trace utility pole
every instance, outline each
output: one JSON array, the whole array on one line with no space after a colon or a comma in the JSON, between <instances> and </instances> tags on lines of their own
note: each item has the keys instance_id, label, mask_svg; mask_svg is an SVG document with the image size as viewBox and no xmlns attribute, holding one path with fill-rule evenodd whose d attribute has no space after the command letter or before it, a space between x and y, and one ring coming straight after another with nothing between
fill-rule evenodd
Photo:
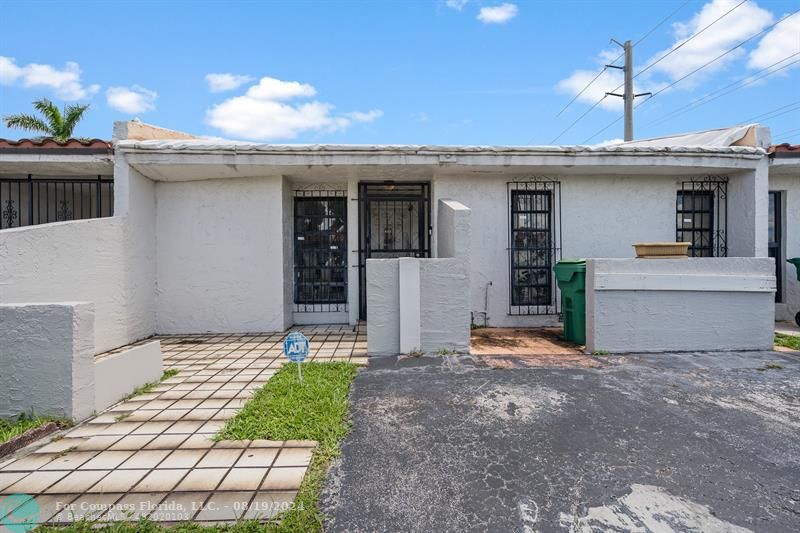
<instances>
[{"instance_id":1,"label":"utility pole","mask_svg":"<svg viewBox=\"0 0 800 533\"><path fill-rule=\"evenodd\" d=\"M622 44L611 38L612 42L622 47L624 51L625 63L622 67L614 65L606 65L606 67L623 70L624 76L624 90L623 94L607 92L606 95L615 96L623 98L624 104L624 141L632 141L634 137L633 126L633 102L636 97L650 95L651 93L643 93L635 94L633 88L633 44L629 39Z\"/></svg>"}]
</instances>

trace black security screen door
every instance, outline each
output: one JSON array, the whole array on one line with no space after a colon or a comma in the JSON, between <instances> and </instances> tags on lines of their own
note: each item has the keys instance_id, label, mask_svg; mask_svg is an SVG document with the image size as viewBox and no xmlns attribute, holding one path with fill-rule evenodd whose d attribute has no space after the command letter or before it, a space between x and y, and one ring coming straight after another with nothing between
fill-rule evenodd
<instances>
[{"instance_id":1,"label":"black security screen door","mask_svg":"<svg viewBox=\"0 0 800 533\"><path fill-rule=\"evenodd\" d=\"M556 314L560 312L559 300L556 296L556 284L552 268L560 258L561 248L560 207L560 185L557 181L545 178L540 178L517 182L508 183L509 203L509 264L510 286L509 315L539 315Z\"/></svg>"},{"instance_id":2,"label":"black security screen door","mask_svg":"<svg viewBox=\"0 0 800 533\"><path fill-rule=\"evenodd\" d=\"M346 199L342 191L342 196L334 196L337 191L324 191L325 196L295 196L294 213L295 226L294 267L295 275L294 292L295 312L333 312L346 310L347 289ZM299 191L295 194L302 195L306 191Z\"/></svg>"},{"instance_id":3,"label":"black security screen door","mask_svg":"<svg viewBox=\"0 0 800 533\"><path fill-rule=\"evenodd\" d=\"M783 270L784 268L782 248L782 214L781 193L776 191L769 191L769 198L768 227L768 252L769 256L775 259L777 288L775 295L775 301L779 303L782 301Z\"/></svg>"},{"instance_id":4,"label":"black security screen door","mask_svg":"<svg viewBox=\"0 0 800 533\"><path fill-rule=\"evenodd\" d=\"M366 319L366 259L373 258L430 257L430 183L362 182L359 186L359 220L360 316L362 320Z\"/></svg>"}]
</instances>

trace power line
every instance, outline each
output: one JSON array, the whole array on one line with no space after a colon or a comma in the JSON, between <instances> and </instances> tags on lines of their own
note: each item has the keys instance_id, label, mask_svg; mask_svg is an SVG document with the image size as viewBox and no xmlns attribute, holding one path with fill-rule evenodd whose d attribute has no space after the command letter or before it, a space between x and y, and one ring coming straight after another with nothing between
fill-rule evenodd
<instances>
[{"instance_id":1,"label":"power line","mask_svg":"<svg viewBox=\"0 0 800 533\"><path fill-rule=\"evenodd\" d=\"M695 73L712 64L745 44L770 30L790 17L800 12L800 9L787 15L778 21L734 46L713 59L709 61L697 68L653 94L648 98L635 106L637 108L668 89L674 86ZM800 60L796 60L762 76L755 78L751 75L742 80L747 80L745 84L730 91L726 92L699 104L692 105L662 119L660 122L686 112L691 109L698 107L753 83L762 78L784 69L796 63ZM619 117L583 142L587 142L617 123L624 115ZM770 68L800 54L800 52L789 56L766 68ZM641 71L637 76L658 62L669 54L665 54L664 56ZM721 18L728 14L748 0L745 0L724 14ZM714 24L718 19L713 22L704 28L704 30ZM680 45L686 44L688 40ZM733 82L734 85L740 82ZM697 36L700 32L693 35ZM679 47L672 50L676 51Z\"/></svg>"},{"instance_id":2,"label":"power line","mask_svg":"<svg viewBox=\"0 0 800 533\"><path fill-rule=\"evenodd\" d=\"M800 100L784 105L757 116L739 122L740 125L748 124L762 120L768 120L796 110L800 110ZM785 109L791 107L791 109Z\"/></svg>"},{"instance_id":3,"label":"power line","mask_svg":"<svg viewBox=\"0 0 800 533\"><path fill-rule=\"evenodd\" d=\"M725 86L708 93L689 105L672 111L648 124L657 125L684 114L709 103L738 90L749 86L762 79L790 67L795 64L800 63L800 58L786 64L774 70L768 70L795 57L800 55L800 51L780 60L775 63L756 72L743 77Z\"/></svg>"},{"instance_id":4,"label":"power line","mask_svg":"<svg viewBox=\"0 0 800 533\"><path fill-rule=\"evenodd\" d=\"M609 65L605 65L599 73L580 90L555 116L559 116L573 103L611 66L624 56L624 51L614 59ZM692 0L686 0L676 9L651 28L648 32L637 40L633 45L635 47L643 41L666 22L669 20Z\"/></svg>"},{"instance_id":5,"label":"power line","mask_svg":"<svg viewBox=\"0 0 800 533\"><path fill-rule=\"evenodd\" d=\"M652 28L644 35L636 41L635 41L633 45L634 47L639 44L653 33L657 29L669 20L692 0L686 0L686 1L664 18Z\"/></svg>"},{"instance_id":6,"label":"power line","mask_svg":"<svg viewBox=\"0 0 800 533\"><path fill-rule=\"evenodd\" d=\"M768 26L758 33L753 35L709 61L666 86L660 89L653 94L651 98L656 96L676 85L687 78L712 64L741 47L745 44L769 31L779 24L800 11L800 10L796 10L796 11L786 16L772 25Z\"/></svg>"},{"instance_id":7,"label":"power line","mask_svg":"<svg viewBox=\"0 0 800 533\"><path fill-rule=\"evenodd\" d=\"M653 62L648 65L638 73L632 76L633 80L684 46L745 3L750 0L743 0L685 40L680 44L669 51ZM602 98L593 104L591 108L565 129L550 143L553 143L576 124L592 110L600 104L608 95L604 95ZM615 92L625 85L624 81L611 92ZM618 118L614 123L618 122Z\"/></svg>"},{"instance_id":8,"label":"power line","mask_svg":"<svg viewBox=\"0 0 800 533\"><path fill-rule=\"evenodd\" d=\"M800 127L796 129L788 130L775 134L774 137L782 137L787 135L796 133L800 133Z\"/></svg>"},{"instance_id":9,"label":"power line","mask_svg":"<svg viewBox=\"0 0 800 533\"><path fill-rule=\"evenodd\" d=\"M563 130L554 138L550 142L550 144L554 144L559 138L576 124L582 119L590 112L594 109L603 101L604 101L607 96L608 95L604 95L601 99L596 102L581 115L576 119L568 126Z\"/></svg>"},{"instance_id":10,"label":"power line","mask_svg":"<svg viewBox=\"0 0 800 533\"><path fill-rule=\"evenodd\" d=\"M718 22L745 3L750 0L742 0L741 2L697 32L677 46L673 48L668 52L655 61L651 63L634 75L634 79L665 59L672 54L677 51Z\"/></svg>"}]
</instances>

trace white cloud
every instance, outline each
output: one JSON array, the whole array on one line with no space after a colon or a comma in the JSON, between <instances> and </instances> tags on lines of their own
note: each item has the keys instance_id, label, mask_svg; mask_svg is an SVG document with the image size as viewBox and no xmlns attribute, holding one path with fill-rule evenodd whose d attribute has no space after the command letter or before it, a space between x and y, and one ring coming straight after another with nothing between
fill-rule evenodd
<instances>
[{"instance_id":1,"label":"white cloud","mask_svg":"<svg viewBox=\"0 0 800 533\"><path fill-rule=\"evenodd\" d=\"M108 105L112 108L118 111L129 114L134 114L154 110L155 108L155 100L158 96L156 92L137 85L130 87L110 87L106 92L106 97Z\"/></svg>"},{"instance_id":2,"label":"white cloud","mask_svg":"<svg viewBox=\"0 0 800 533\"><path fill-rule=\"evenodd\" d=\"M239 75L228 73L210 73L205 76L205 79L211 92L222 92L235 89L246 83L252 81L252 77L245 75Z\"/></svg>"},{"instance_id":3,"label":"white cloud","mask_svg":"<svg viewBox=\"0 0 800 533\"><path fill-rule=\"evenodd\" d=\"M513 18L518 14L518 9L516 5L511 3L503 3L503 4L495 6L482 7L477 17L478 20L487 24L502 24L507 22Z\"/></svg>"},{"instance_id":4,"label":"white cloud","mask_svg":"<svg viewBox=\"0 0 800 533\"><path fill-rule=\"evenodd\" d=\"M99 91L100 86L96 84L84 86L81 80L82 72L77 62L66 62L62 70L49 65L32 63L22 66L17 65L14 58L0 56L0 84L11 85L19 82L25 88L38 88L42 87L51 89L56 96L62 100L73 101L91 97Z\"/></svg>"},{"instance_id":5,"label":"white cloud","mask_svg":"<svg viewBox=\"0 0 800 533\"><path fill-rule=\"evenodd\" d=\"M446 6L457 11L461 11L466 4L467 4L469 0L445 0Z\"/></svg>"},{"instance_id":6,"label":"white cloud","mask_svg":"<svg viewBox=\"0 0 800 533\"><path fill-rule=\"evenodd\" d=\"M246 95L250 97L262 100L272 100L281 101L301 97L311 97L316 95L316 91L313 86L293 81L283 81L275 78L267 77L263 77L258 83L248 89Z\"/></svg>"},{"instance_id":7,"label":"white cloud","mask_svg":"<svg viewBox=\"0 0 800 533\"><path fill-rule=\"evenodd\" d=\"M673 81L714 59L741 42L759 32L773 22L772 14L751 1L743 4L701 33L697 33L722 16L736 6L740 0L714 0L704 5L688 22L680 22L673 25L675 42L670 48L655 54L648 64L679 46L696 34L699 34L675 52L654 66L653 70L664 73ZM720 70L747 53L740 48L701 70L704 75Z\"/></svg>"},{"instance_id":8,"label":"white cloud","mask_svg":"<svg viewBox=\"0 0 800 533\"><path fill-rule=\"evenodd\" d=\"M293 81L285 81L265 76L256 84L250 87L243 95L230 98L208 109L206 116L207 123L228 135L239 138L257 140L292 139L305 132L332 132L344 130L357 122L361 123L374 121L384 114L381 110L357 111L336 115L332 104L316 101L301 103L289 103L288 100L307 98L316 96L316 89L311 85Z\"/></svg>"},{"instance_id":9,"label":"white cloud","mask_svg":"<svg viewBox=\"0 0 800 533\"><path fill-rule=\"evenodd\" d=\"M762 69L774 64L789 56L800 52L800 14L794 14L778 24L761 39L757 46L750 54L747 66L754 69ZM788 67L785 71L800 65L796 62L792 67ZM780 68L780 64L775 67ZM794 56L793 60L798 58Z\"/></svg>"},{"instance_id":10,"label":"white cloud","mask_svg":"<svg viewBox=\"0 0 800 533\"><path fill-rule=\"evenodd\" d=\"M757 34L774 21L773 15L751 1L743 4L704 31L698 33L738 4L741 0L712 0L704 5L686 21L673 24L673 42L671 46L642 61L634 67L634 72L641 72L644 67L663 57L672 50L676 50L635 79L635 89L637 93L657 91L718 57L743 41ZM598 67L594 70L576 70L556 85L557 90L575 97L597 75L602 65L609 64L621 54L621 48L609 48L601 51L597 58ZM578 102L593 104L601 100L606 92L622 92L623 72L617 69L606 69L591 86L577 98ZM747 56L746 45L709 65L679 84L677 88L690 89L709 75ZM771 53L772 47L780 47L784 58L788 53L791 43L785 43L786 35L778 35L773 42L765 43ZM610 110L621 110L622 98L606 97L598 106ZM770 65L765 53L758 59ZM755 51L751 57L751 67L755 62ZM775 28L768 36L780 28L783 23ZM794 30L796 41L798 32Z\"/></svg>"}]
</instances>

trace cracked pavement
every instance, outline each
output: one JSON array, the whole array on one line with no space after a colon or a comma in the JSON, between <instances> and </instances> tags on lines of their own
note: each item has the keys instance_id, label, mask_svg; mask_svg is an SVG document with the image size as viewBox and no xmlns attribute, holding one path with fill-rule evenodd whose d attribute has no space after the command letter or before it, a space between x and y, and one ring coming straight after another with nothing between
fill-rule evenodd
<instances>
[{"instance_id":1,"label":"cracked pavement","mask_svg":"<svg viewBox=\"0 0 800 533\"><path fill-rule=\"evenodd\" d=\"M633 355L603 358L602 368L529 368L493 369L469 357L375 358L356 378L351 395L353 426L342 447L342 454L329 471L321 503L328 516L325 531L766 531L800 531L800 359L796 355L772 352Z\"/></svg>"}]
</instances>

